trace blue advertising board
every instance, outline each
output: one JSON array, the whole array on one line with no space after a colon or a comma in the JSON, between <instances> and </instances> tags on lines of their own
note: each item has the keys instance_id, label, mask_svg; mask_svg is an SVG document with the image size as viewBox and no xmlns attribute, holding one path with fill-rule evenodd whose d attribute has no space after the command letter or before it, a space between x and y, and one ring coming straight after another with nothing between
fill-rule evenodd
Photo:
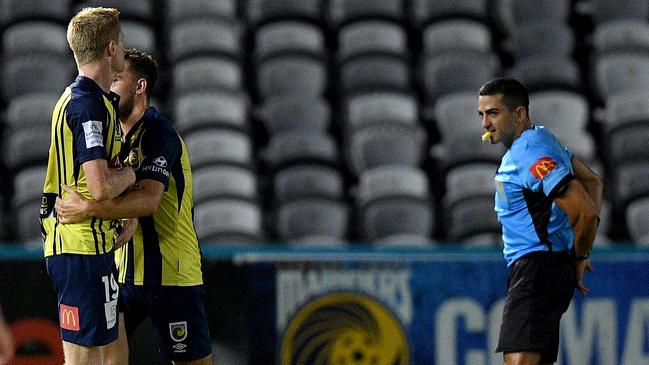
<instances>
[{"instance_id":1,"label":"blue advertising board","mask_svg":"<svg viewBox=\"0 0 649 365\"><path fill-rule=\"evenodd\" d=\"M422 251L372 252L255 253L240 255L235 260L249 268L250 310L254 326L250 332L251 364L274 356L276 364L350 364L489 365L502 364L502 354L495 353L506 288L508 270L500 253L493 251L441 252ZM591 290L587 297L577 293L562 321L560 354L558 364L569 365L649 364L649 256L641 252L618 253L611 250L595 253L593 259L594 271L587 274L586 283Z\"/></svg>"}]
</instances>

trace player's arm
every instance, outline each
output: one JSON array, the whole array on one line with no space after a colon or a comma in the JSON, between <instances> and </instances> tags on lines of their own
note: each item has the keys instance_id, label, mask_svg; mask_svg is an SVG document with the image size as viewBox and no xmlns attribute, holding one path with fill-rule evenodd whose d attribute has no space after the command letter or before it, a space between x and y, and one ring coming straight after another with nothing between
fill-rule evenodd
<instances>
[{"instance_id":1,"label":"player's arm","mask_svg":"<svg viewBox=\"0 0 649 365\"><path fill-rule=\"evenodd\" d=\"M96 217L108 219L132 218L152 215L157 211L165 191L165 187L163 183L152 179L145 179L138 182L138 188L128 192L113 199L100 201L85 199L77 192L70 187L64 186L68 194L68 198L65 200L58 199L55 207L61 223L73 223L82 221L91 217Z\"/></svg>"},{"instance_id":2,"label":"player's arm","mask_svg":"<svg viewBox=\"0 0 649 365\"><path fill-rule=\"evenodd\" d=\"M575 176L582 184L595 204L598 212L601 210L603 189L603 181L598 175L577 157L573 155L572 165Z\"/></svg>"},{"instance_id":3,"label":"player's arm","mask_svg":"<svg viewBox=\"0 0 649 365\"><path fill-rule=\"evenodd\" d=\"M118 196L128 188L135 184L135 174L132 168L127 166L121 169L113 169L109 168L106 160L101 158L84 162L82 165L86 178L88 190L94 200L100 201L112 199Z\"/></svg>"},{"instance_id":4,"label":"player's arm","mask_svg":"<svg viewBox=\"0 0 649 365\"><path fill-rule=\"evenodd\" d=\"M15 345L11 334L11 330L5 320L2 312L2 308L0 306L0 364L5 364L10 362L14 358L15 352Z\"/></svg>"},{"instance_id":5,"label":"player's arm","mask_svg":"<svg viewBox=\"0 0 649 365\"><path fill-rule=\"evenodd\" d=\"M598 209L596 204L590 196L586 189L579 179L574 178L567 182L565 186L559 188L559 192L555 196L554 201L567 215L574 232L574 246L577 269L577 289L583 294L588 294L588 289L583 282L583 278L585 271L591 271L592 267L588 257L594 241L597 232L598 220Z\"/></svg>"}]
</instances>

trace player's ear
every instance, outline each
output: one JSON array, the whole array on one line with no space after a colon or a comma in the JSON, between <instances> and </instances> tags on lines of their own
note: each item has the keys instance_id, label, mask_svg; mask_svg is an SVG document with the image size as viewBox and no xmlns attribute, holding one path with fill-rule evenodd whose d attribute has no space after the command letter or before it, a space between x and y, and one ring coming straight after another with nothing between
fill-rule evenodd
<instances>
[{"instance_id":1,"label":"player's ear","mask_svg":"<svg viewBox=\"0 0 649 365\"><path fill-rule=\"evenodd\" d=\"M109 56L111 56L115 54L116 50L116 42L112 40L110 40L107 46L107 51Z\"/></svg>"},{"instance_id":2,"label":"player's ear","mask_svg":"<svg viewBox=\"0 0 649 365\"><path fill-rule=\"evenodd\" d=\"M519 106L514 109L514 112L517 123L521 123L527 119L527 114L526 110L523 106Z\"/></svg>"},{"instance_id":3,"label":"player's ear","mask_svg":"<svg viewBox=\"0 0 649 365\"><path fill-rule=\"evenodd\" d=\"M137 93L135 94L144 94L146 90L148 83L146 79L144 78L139 78L137 81L136 88L135 92Z\"/></svg>"}]
</instances>

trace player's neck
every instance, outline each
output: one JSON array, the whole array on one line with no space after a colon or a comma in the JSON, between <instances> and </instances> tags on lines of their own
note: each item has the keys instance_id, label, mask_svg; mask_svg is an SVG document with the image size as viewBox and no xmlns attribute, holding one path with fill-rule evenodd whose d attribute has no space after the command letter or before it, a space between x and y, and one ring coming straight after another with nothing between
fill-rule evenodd
<instances>
[{"instance_id":1,"label":"player's neck","mask_svg":"<svg viewBox=\"0 0 649 365\"><path fill-rule=\"evenodd\" d=\"M146 111L149 107L149 103L144 100L140 102L136 102L133 108L129 114L125 116L120 114L120 119L122 130L124 135L128 134L131 129L142 117Z\"/></svg>"},{"instance_id":2,"label":"player's neck","mask_svg":"<svg viewBox=\"0 0 649 365\"><path fill-rule=\"evenodd\" d=\"M110 66L102 62L94 62L79 67L78 69L79 75L92 79L105 93L110 93L110 88L112 83L113 77Z\"/></svg>"},{"instance_id":3,"label":"player's neck","mask_svg":"<svg viewBox=\"0 0 649 365\"><path fill-rule=\"evenodd\" d=\"M507 149L511 149L511 147L516 140L526 131L534 128L534 125L530 119L526 119L521 125L520 127L516 132L511 140L512 141L503 141L503 143Z\"/></svg>"}]
</instances>

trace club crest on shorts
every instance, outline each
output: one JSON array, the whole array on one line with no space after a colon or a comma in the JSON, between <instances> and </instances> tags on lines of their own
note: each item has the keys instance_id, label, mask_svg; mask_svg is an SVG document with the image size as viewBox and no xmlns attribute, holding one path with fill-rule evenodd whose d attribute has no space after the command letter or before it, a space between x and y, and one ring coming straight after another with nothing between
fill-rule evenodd
<instances>
[{"instance_id":1,"label":"club crest on shorts","mask_svg":"<svg viewBox=\"0 0 649 365\"><path fill-rule=\"evenodd\" d=\"M171 339L175 341L176 342L180 342L186 339L187 337L187 324L186 320L181 322L177 322L169 323L169 330Z\"/></svg>"}]
</instances>

